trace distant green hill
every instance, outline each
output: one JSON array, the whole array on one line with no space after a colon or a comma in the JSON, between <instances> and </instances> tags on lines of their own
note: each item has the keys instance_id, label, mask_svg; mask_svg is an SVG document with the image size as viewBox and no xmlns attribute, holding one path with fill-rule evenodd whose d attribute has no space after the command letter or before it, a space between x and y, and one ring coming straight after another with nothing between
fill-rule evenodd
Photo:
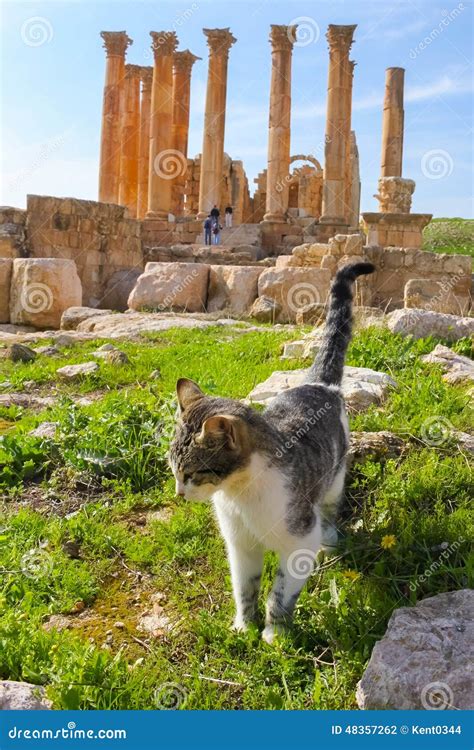
<instances>
[{"instance_id":1,"label":"distant green hill","mask_svg":"<svg viewBox=\"0 0 474 750\"><path fill-rule=\"evenodd\" d=\"M474 220L469 220L458 218L440 218L433 219L423 232L423 250L431 251L439 253L460 254L474 257Z\"/></svg>"}]
</instances>

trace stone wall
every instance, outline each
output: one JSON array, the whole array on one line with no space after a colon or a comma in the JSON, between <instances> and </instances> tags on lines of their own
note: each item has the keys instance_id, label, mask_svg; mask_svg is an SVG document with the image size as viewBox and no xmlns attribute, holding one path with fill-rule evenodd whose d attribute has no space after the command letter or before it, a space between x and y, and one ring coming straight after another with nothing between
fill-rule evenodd
<instances>
[{"instance_id":1,"label":"stone wall","mask_svg":"<svg viewBox=\"0 0 474 750\"><path fill-rule=\"evenodd\" d=\"M220 208L222 214L227 205L233 206L234 225L256 220L252 217L253 209L253 202L250 196L248 180L243 165L242 161L232 160L228 155L224 153ZM192 159L188 159L185 188L186 199L185 206L185 211L188 216L196 216L198 212L200 175L201 167L201 154Z\"/></svg>"},{"instance_id":2,"label":"stone wall","mask_svg":"<svg viewBox=\"0 0 474 750\"><path fill-rule=\"evenodd\" d=\"M75 261L83 289L83 305L100 307L107 283L112 275L118 271L135 268L143 269L143 262L140 221L129 219L127 209L118 205L81 200L29 195L27 199L26 238L27 256L32 257L44 257L70 259Z\"/></svg>"},{"instance_id":3,"label":"stone wall","mask_svg":"<svg viewBox=\"0 0 474 750\"><path fill-rule=\"evenodd\" d=\"M326 243L306 243L294 248L291 255L278 257L276 262L277 268L299 267L329 269L332 275L344 264L365 259L373 262L376 267L375 273L358 281L358 289L363 291L364 299L358 303L385 309L389 311L406 306L414 307L417 298L425 309L435 309L453 314L467 314L471 305L471 258L464 256L431 253L411 248L385 248L378 246L364 246L362 235L337 235ZM409 283L414 281L426 283L414 285Z\"/></svg>"}]
</instances>

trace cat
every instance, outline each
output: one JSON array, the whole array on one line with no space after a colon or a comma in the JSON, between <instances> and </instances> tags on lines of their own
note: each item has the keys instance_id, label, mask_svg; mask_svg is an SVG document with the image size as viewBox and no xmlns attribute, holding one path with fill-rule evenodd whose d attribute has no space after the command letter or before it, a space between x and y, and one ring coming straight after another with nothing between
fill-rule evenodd
<instances>
[{"instance_id":1,"label":"cat","mask_svg":"<svg viewBox=\"0 0 474 750\"><path fill-rule=\"evenodd\" d=\"M321 346L303 384L280 393L262 413L236 400L205 395L194 381L181 377L177 383L179 417L170 449L170 464L176 480L176 493L187 500L212 501L227 551L236 610L233 628L243 632L256 618L264 551L269 548L279 554L279 565L275 581L267 602L263 639L269 643L290 623L298 596L314 567L315 557L323 545L334 545L338 537L334 524L344 485L349 436L348 421L340 388L346 352L352 333L352 284L359 275L372 273L376 268L366 261L345 266L336 273L330 292L328 312Z\"/></svg>"}]
</instances>

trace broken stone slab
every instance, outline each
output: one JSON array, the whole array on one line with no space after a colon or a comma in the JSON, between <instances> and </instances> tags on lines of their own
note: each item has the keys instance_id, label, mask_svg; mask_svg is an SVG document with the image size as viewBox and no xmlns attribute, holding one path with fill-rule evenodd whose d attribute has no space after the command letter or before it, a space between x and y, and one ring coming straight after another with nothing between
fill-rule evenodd
<instances>
[{"instance_id":1,"label":"broken stone slab","mask_svg":"<svg viewBox=\"0 0 474 750\"><path fill-rule=\"evenodd\" d=\"M458 354L448 347L438 344L433 351L421 358L423 362L427 363L440 365L445 373L443 380L452 384L474 381L474 361L465 356Z\"/></svg>"},{"instance_id":2,"label":"broken stone slab","mask_svg":"<svg viewBox=\"0 0 474 750\"><path fill-rule=\"evenodd\" d=\"M13 343L4 350L0 352L0 356L13 362L18 363L18 362L25 363L34 361L36 358L36 352L28 346L18 343Z\"/></svg>"},{"instance_id":3,"label":"broken stone slab","mask_svg":"<svg viewBox=\"0 0 474 750\"><path fill-rule=\"evenodd\" d=\"M207 311L212 312L227 309L232 315L243 315L248 313L257 297L257 286L259 276L262 272L260 268L251 266L238 266L210 265Z\"/></svg>"},{"instance_id":4,"label":"broken stone slab","mask_svg":"<svg viewBox=\"0 0 474 750\"><path fill-rule=\"evenodd\" d=\"M76 330L79 324L83 321L95 316L108 315L112 313L112 309L100 309L89 307L77 306L75 307L68 307L63 313L61 317L60 326L62 330Z\"/></svg>"},{"instance_id":5,"label":"broken stone slab","mask_svg":"<svg viewBox=\"0 0 474 750\"><path fill-rule=\"evenodd\" d=\"M44 688L40 686L24 682L5 680L0 681L0 710L50 710L52 707L52 702L46 697L46 693Z\"/></svg>"},{"instance_id":6,"label":"broken stone slab","mask_svg":"<svg viewBox=\"0 0 474 750\"><path fill-rule=\"evenodd\" d=\"M145 271L138 279L128 299L128 307L134 311L147 310L167 310L193 312L204 311L206 307L209 271L210 267L206 264L150 262L146 264Z\"/></svg>"},{"instance_id":7,"label":"broken stone slab","mask_svg":"<svg viewBox=\"0 0 474 750\"><path fill-rule=\"evenodd\" d=\"M31 394L23 393L8 393L4 394L0 394L0 406L6 407L15 406L25 408L36 408L43 409L54 405L57 401L52 397L42 397Z\"/></svg>"},{"instance_id":8,"label":"broken stone slab","mask_svg":"<svg viewBox=\"0 0 474 750\"><path fill-rule=\"evenodd\" d=\"M82 287L74 260L54 258L16 258L13 262L13 270L11 283L10 306L10 321L15 324L28 324L40 328L59 328L63 311L70 307L81 305L82 301Z\"/></svg>"},{"instance_id":9,"label":"broken stone slab","mask_svg":"<svg viewBox=\"0 0 474 750\"><path fill-rule=\"evenodd\" d=\"M474 613L474 590L461 590L441 594L422 600L415 606L396 609L391 616L385 635L374 647L369 663L358 686L356 695L358 704L361 709L433 710L448 709L468 710L473 708Z\"/></svg>"},{"instance_id":10,"label":"broken stone slab","mask_svg":"<svg viewBox=\"0 0 474 750\"><path fill-rule=\"evenodd\" d=\"M351 432L350 439L349 457L355 462L362 462L369 458L378 461L385 459L398 457L403 451L405 447L405 441L395 434L388 431L368 432L356 432Z\"/></svg>"},{"instance_id":11,"label":"broken stone slab","mask_svg":"<svg viewBox=\"0 0 474 750\"><path fill-rule=\"evenodd\" d=\"M55 373L64 380L71 381L77 380L94 374L100 369L96 362L87 362L81 364L71 365L67 365L58 369Z\"/></svg>"},{"instance_id":12,"label":"broken stone slab","mask_svg":"<svg viewBox=\"0 0 474 750\"><path fill-rule=\"evenodd\" d=\"M348 409L354 412L363 411L373 404L381 404L391 388L396 388L397 384L391 377L386 374L366 368L345 366L341 389ZM283 391L303 384L308 374L308 369L298 369L291 371L276 371L266 380L255 387L247 397L247 402L265 405L270 404L273 398Z\"/></svg>"},{"instance_id":13,"label":"broken stone slab","mask_svg":"<svg viewBox=\"0 0 474 750\"><path fill-rule=\"evenodd\" d=\"M388 314L386 318L387 326L392 333L399 334L403 336L411 335L416 339L432 336L442 338L452 342L462 338L474 335L474 318L457 316L448 314L417 309L398 309Z\"/></svg>"}]
</instances>

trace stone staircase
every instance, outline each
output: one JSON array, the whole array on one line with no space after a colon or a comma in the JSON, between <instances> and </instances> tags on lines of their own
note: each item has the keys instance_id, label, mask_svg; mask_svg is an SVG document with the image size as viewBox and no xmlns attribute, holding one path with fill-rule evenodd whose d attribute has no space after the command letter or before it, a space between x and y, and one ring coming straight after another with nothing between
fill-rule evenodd
<instances>
[{"instance_id":1,"label":"stone staircase","mask_svg":"<svg viewBox=\"0 0 474 750\"><path fill-rule=\"evenodd\" d=\"M262 241L260 224L241 224L230 228L222 228L220 235L220 245L229 248L236 247L240 245L260 246ZM196 237L196 243L200 244L204 244L204 230Z\"/></svg>"}]
</instances>

